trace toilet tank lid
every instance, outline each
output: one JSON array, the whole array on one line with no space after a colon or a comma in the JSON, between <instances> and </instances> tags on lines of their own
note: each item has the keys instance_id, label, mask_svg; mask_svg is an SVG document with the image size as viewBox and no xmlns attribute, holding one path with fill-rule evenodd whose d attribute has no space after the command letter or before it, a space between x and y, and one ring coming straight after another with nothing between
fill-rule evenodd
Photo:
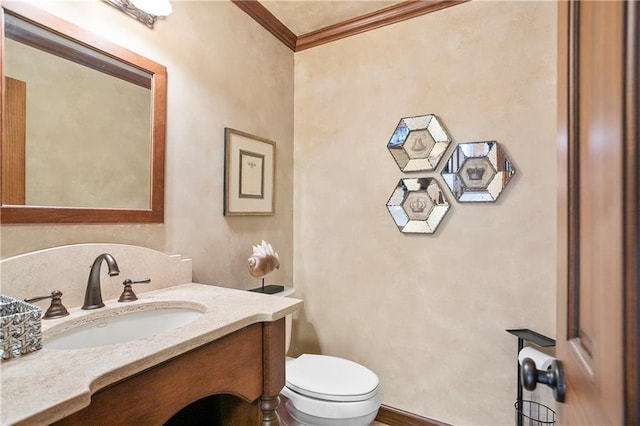
<instances>
[{"instance_id":1,"label":"toilet tank lid","mask_svg":"<svg viewBox=\"0 0 640 426\"><path fill-rule=\"evenodd\" d=\"M360 401L369 399L377 393L379 381L377 375L367 368L355 362L341 358L323 355L304 354L286 365L286 385L289 389L310 397L332 401Z\"/></svg>"}]
</instances>

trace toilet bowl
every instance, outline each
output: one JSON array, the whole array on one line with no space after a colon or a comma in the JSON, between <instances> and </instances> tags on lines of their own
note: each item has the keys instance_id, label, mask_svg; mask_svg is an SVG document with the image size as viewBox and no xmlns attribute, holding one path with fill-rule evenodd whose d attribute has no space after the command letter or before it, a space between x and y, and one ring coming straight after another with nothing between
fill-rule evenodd
<instances>
[{"instance_id":1,"label":"toilet bowl","mask_svg":"<svg viewBox=\"0 0 640 426\"><path fill-rule=\"evenodd\" d=\"M379 388L379 380L376 374L367 368L355 362L342 358L324 355L303 354L296 358L286 358L286 384L282 391L287 417L280 420L287 426L369 426L375 418L381 403ZM291 337L292 315L287 315L286 320L286 351L288 352ZM295 291L289 288L276 295L283 296L291 296Z\"/></svg>"},{"instance_id":2,"label":"toilet bowl","mask_svg":"<svg viewBox=\"0 0 640 426\"><path fill-rule=\"evenodd\" d=\"M287 360L286 369L286 383L281 393L287 399L285 403L289 415L294 421L291 426L304 425L311 426L338 425L351 426L370 425L376 416L380 405L379 384L378 377L369 369L352 361L332 356L304 354L297 358Z\"/></svg>"}]
</instances>

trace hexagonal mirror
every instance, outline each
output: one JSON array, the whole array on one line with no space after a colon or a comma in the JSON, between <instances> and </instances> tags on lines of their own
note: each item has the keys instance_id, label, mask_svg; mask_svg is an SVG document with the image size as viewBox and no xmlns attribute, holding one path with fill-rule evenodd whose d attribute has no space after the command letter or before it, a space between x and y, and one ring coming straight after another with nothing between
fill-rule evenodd
<instances>
[{"instance_id":1,"label":"hexagonal mirror","mask_svg":"<svg viewBox=\"0 0 640 426\"><path fill-rule=\"evenodd\" d=\"M433 178L407 178L400 180L387 203L387 208L400 231L404 233L422 233L429 234L434 233L449 209L450 205L446 199L437 181Z\"/></svg>"},{"instance_id":2,"label":"hexagonal mirror","mask_svg":"<svg viewBox=\"0 0 640 426\"><path fill-rule=\"evenodd\" d=\"M402 118L388 143L387 147L401 170L406 172L434 170L452 140L435 115L431 114L421 116Z\"/></svg>"},{"instance_id":3,"label":"hexagonal mirror","mask_svg":"<svg viewBox=\"0 0 640 426\"><path fill-rule=\"evenodd\" d=\"M510 161L496 141L488 141L485 142L460 143L450 156L441 173L443 178L457 200L461 202L495 202L516 171Z\"/></svg>"}]
</instances>

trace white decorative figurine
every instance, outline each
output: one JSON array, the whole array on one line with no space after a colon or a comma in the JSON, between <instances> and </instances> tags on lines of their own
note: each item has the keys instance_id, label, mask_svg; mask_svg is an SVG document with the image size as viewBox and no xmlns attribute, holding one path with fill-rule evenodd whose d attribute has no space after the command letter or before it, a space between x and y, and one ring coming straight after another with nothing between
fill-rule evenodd
<instances>
[{"instance_id":1,"label":"white decorative figurine","mask_svg":"<svg viewBox=\"0 0 640 426\"><path fill-rule=\"evenodd\" d=\"M278 254L273 249L271 245L262 240L262 244L253 246L253 255L248 260L248 272L254 277L263 277L276 269L280 266Z\"/></svg>"}]
</instances>

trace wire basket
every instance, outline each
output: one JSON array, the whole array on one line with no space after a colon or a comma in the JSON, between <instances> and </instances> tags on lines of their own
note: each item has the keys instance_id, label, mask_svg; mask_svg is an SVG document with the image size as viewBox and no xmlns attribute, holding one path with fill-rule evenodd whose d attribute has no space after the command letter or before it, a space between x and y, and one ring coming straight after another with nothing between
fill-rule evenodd
<instances>
[{"instance_id":1,"label":"wire basket","mask_svg":"<svg viewBox=\"0 0 640 426\"><path fill-rule=\"evenodd\" d=\"M521 408L519 405L519 400L514 403L516 414L516 424L526 426L540 426L555 425L556 419L556 415L555 411L548 407L537 402L527 400L523 400Z\"/></svg>"},{"instance_id":2,"label":"wire basket","mask_svg":"<svg viewBox=\"0 0 640 426\"><path fill-rule=\"evenodd\" d=\"M7 360L11 358L20 357L21 355L41 349L42 345L41 318L42 310L37 306L4 295L0 295L0 359Z\"/></svg>"}]
</instances>

